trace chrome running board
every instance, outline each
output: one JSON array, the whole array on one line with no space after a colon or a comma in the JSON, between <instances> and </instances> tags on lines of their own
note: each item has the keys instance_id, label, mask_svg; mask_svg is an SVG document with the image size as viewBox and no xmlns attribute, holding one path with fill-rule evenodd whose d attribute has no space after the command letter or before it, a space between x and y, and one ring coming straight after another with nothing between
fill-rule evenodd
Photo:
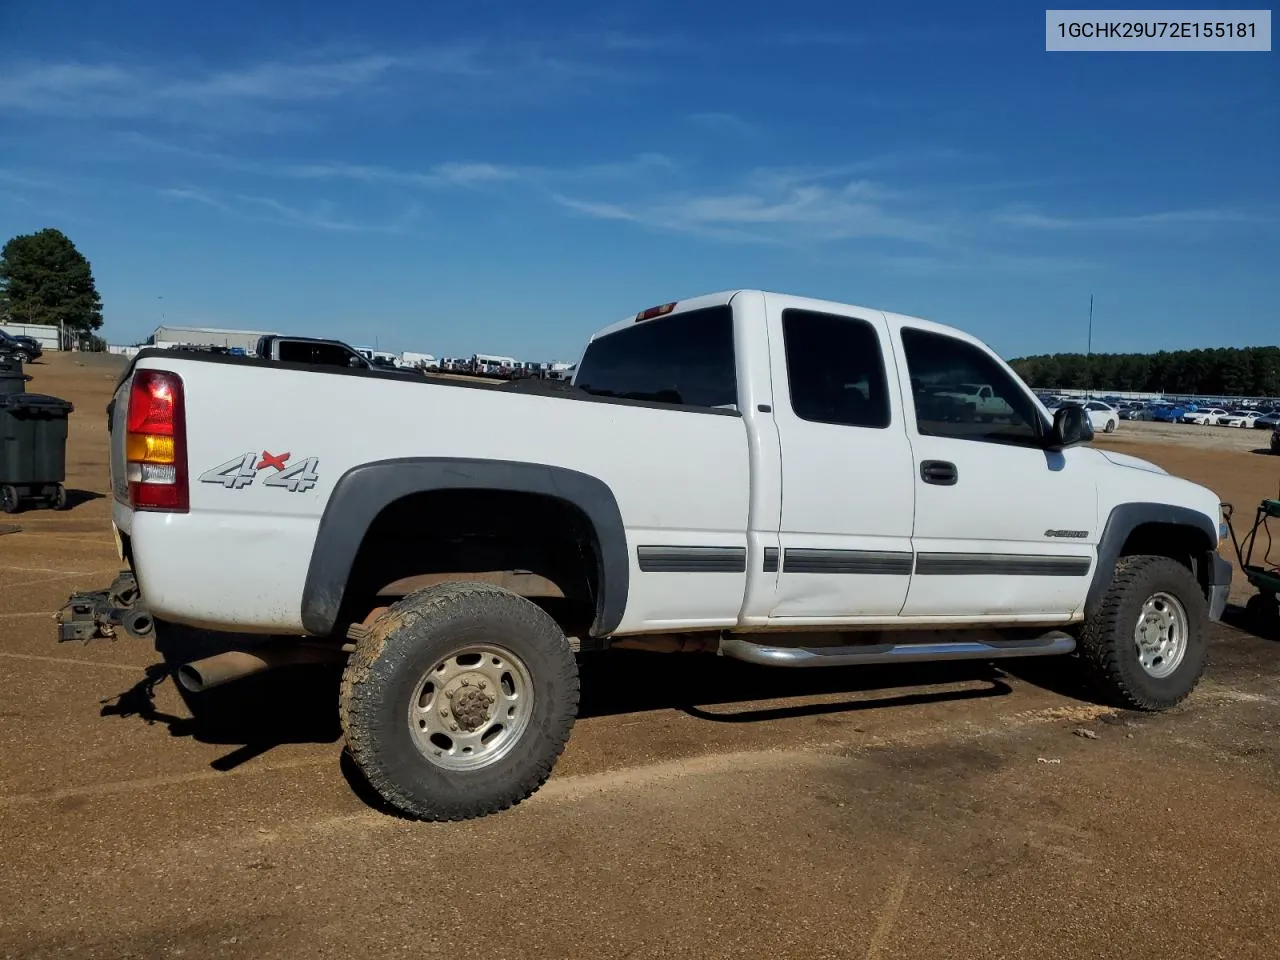
<instances>
[{"instance_id":1,"label":"chrome running board","mask_svg":"<svg viewBox=\"0 0 1280 960\"><path fill-rule=\"evenodd\" d=\"M791 667L820 667L875 664L978 660L1018 657L1061 655L1072 653L1077 645L1074 637L1062 631L1052 631L1027 639L856 645L825 647L787 647L758 644L730 635L721 637L718 651L720 655L761 665Z\"/></svg>"}]
</instances>

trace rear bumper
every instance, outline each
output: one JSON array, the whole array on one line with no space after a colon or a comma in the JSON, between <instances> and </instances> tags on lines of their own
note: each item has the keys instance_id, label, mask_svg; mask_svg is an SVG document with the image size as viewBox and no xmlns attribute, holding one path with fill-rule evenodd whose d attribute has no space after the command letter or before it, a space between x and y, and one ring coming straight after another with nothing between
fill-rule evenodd
<instances>
[{"instance_id":1,"label":"rear bumper","mask_svg":"<svg viewBox=\"0 0 1280 960\"><path fill-rule=\"evenodd\" d=\"M1209 607L1209 616L1212 621L1221 620L1227 601L1232 579L1233 569L1231 563L1216 552L1209 553L1210 561L1206 590Z\"/></svg>"}]
</instances>

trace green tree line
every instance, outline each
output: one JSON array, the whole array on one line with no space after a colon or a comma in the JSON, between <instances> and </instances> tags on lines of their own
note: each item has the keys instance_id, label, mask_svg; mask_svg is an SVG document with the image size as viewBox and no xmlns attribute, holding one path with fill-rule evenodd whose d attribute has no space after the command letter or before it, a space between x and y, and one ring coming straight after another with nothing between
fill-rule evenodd
<instances>
[{"instance_id":1,"label":"green tree line","mask_svg":"<svg viewBox=\"0 0 1280 960\"><path fill-rule=\"evenodd\" d=\"M1162 351L1146 354L1056 354L1025 357L1010 361L1010 365L1031 386L1038 389L1090 389L1102 391L1147 391L1178 395L1261 397L1280 397L1280 346Z\"/></svg>"}]
</instances>

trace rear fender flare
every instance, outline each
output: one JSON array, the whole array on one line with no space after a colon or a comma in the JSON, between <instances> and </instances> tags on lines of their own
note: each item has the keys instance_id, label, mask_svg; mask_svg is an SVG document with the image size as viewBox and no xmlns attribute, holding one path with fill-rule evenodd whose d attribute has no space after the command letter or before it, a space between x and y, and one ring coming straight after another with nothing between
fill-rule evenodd
<instances>
[{"instance_id":1,"label":"rear fender flare","mask_svg":"<svg viewBox=\"0 0 1280 960\"><path fill-rule=\"evenodd\" d=\"M321 519L303 591L301 621L311 635L330 635L335 629L348 580L366 531L385 507L408 495L441 490L484 490L538 494L558 499L578 509L593 527L597 543L598 593L592 635L604 636L616 629L623 617L627 600L630 570L623 519L611 489L601 479L573 470L536 463L458 458L403 458L366 463L348 470L337 482Z\"/></svg>"}]
</instances>

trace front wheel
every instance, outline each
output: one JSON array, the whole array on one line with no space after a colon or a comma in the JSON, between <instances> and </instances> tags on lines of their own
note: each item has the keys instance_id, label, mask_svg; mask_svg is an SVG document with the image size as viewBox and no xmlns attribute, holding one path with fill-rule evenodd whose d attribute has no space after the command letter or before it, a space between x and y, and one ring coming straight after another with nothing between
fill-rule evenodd
<instances>
[{"instance_id":1,"label":"front wheel","mask_svg":"<svg viewBox=\"0 0 1280 960\"><path fill-rule=\"evenodd\" d=\"M18 512L20 505L20 497L18 491L13 485L6 485L0 486L0 510L7 514L12 514Z\"/></svg>"},{"instance_id":2,"label":"front wheel","mask_svg":"<svg viewBox=\"0 0 1280 960\"><path fill-rule=\"evenodd\" d=\"M339 710L349 753L372 787L391 805L413 818L428 820L462 820L501 811L527 798L546 781L569 736L576 716L579 694L578 666L564 633L552 618L530 601L487 583L447 583L419 591L390 607L358 643L344 673Z\"/></svg>"},{"instance_id":3,"label":"front wheel","mask_svg":"<svg viewBox=\"0 0 1280 960\"><path fill-rule=\"evenodd\" d=\"M1207 662L1208 603L1189 568L1165 556L1138 555L1120 558L1108 590L1095 614L1084 624L1078 649L1095 685L1105 700L1127 708L1150 711L1167 710L1184 700L1196 686Z\"/></svg>"},{"instance_id":4,"label":"front wheel","mask_svg":"<svg viewBox=\"0 0 1280 960\"><path fill-rule=\"evenodd\" d=\"M1109 434L1115 431L1117 425L1116 421L1112 420L1108 420L1104 428L1104 431Z\"/></svg>"}]
</instances>

